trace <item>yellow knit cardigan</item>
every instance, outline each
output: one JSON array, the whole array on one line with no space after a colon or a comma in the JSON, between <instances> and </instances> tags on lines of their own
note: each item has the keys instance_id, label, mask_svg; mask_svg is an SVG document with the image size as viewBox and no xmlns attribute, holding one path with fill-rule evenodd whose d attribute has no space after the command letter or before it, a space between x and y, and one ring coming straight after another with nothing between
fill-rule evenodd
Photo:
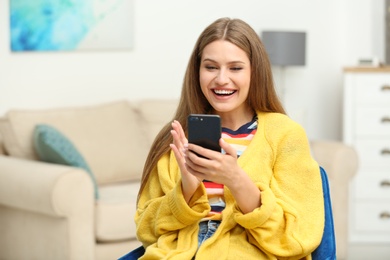
<instances>
[{"instance_id":1,"label":"yellow knit cardigan","mask_svg":"<svg viewBox=\"0 0 390 260\"><path fill-rule=\"evenodd\" d=\"M137 236L147 250L141 259L192 259L196 254L196 259L307 259L311 259L310 253L318 246L321 240L324 226L324 205L322 193L321 178L318 165L311 155L306 133L302 127L284 115L276 113L258 113L258 131L257 132L250 144L238 160L238 164L250 177L261 192L261 206L250 213L244 214L240 211L229 189L225 186L226 207L222 213L222 222L214 235L204 242L197 252L198 223L210 210L204 186L200 185L189 203L186 203L181 191L181 175L173 152L164 154L152 172L140 197L135 218L137 229Z\"/></svg>"}]
</instances>

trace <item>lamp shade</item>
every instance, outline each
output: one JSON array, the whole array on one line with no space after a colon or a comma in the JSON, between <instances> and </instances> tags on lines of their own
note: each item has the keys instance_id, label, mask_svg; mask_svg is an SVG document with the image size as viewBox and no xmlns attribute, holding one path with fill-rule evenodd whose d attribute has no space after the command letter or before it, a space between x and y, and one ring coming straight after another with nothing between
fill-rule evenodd
<instances>
[{"instance_id":1,"label":"lamp shade","mask_svg":"<svg viewBox=\"0 0 390 260\"><path fill-rule=\"evenodd\" d=\"M305 51L306 47L306 32L276 31L263 31L261 38L264 45L269 56L272 65L281 66L304 66L306 57Z\"/></svg>"}]
</instances>

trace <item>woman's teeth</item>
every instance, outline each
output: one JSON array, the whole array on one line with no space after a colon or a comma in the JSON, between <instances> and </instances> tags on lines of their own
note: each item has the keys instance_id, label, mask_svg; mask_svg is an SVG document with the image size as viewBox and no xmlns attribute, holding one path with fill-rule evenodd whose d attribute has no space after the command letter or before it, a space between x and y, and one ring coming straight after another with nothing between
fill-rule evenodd
<instances>
[{"instance_id":1,"label":"woman's teeth","mask_svg":"<svg viewBox=\"0 0 390 260\"><path fill-rule=\"evenodd\" d=\"M234 93L236 91L232 90L213 90L215 94L220 95L230 95Z\"/></svg>"}]
</instances>

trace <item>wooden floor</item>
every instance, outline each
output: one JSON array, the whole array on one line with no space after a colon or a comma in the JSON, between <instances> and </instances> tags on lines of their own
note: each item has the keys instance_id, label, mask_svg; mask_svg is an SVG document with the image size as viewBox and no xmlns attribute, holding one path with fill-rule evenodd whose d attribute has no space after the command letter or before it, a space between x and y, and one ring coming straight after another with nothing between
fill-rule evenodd
<instances>
[{"instance_id":1,"label":"wooden floor","mask_svg":"<svg viewBox=\"0 0 390 260\"><path fill-rule=\"evenodd\" d=\"M366 245L354 244L349 247L348 256L348 260L390 260L390 246L389 244L383 245Z\"/></svg>"}]
</instances>

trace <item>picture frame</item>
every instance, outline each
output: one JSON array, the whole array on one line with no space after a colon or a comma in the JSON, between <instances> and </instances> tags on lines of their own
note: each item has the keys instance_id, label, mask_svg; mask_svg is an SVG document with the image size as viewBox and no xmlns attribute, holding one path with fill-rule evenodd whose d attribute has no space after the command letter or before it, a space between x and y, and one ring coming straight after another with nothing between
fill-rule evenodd
<instances>
[{"instance_id":1,"label":"picture frame","mask_svg":"<svg viewBox=\"0 0 390 260\"><path fill-rule=\"evenodd\" d=\"M10 47L12 52L39 51L80 51L103 50L127 50L133 47L133 0L91 0L87 1L83 0L57 0L53 1L35 0L10 0Z\"/></svg>"}]
</instances>

